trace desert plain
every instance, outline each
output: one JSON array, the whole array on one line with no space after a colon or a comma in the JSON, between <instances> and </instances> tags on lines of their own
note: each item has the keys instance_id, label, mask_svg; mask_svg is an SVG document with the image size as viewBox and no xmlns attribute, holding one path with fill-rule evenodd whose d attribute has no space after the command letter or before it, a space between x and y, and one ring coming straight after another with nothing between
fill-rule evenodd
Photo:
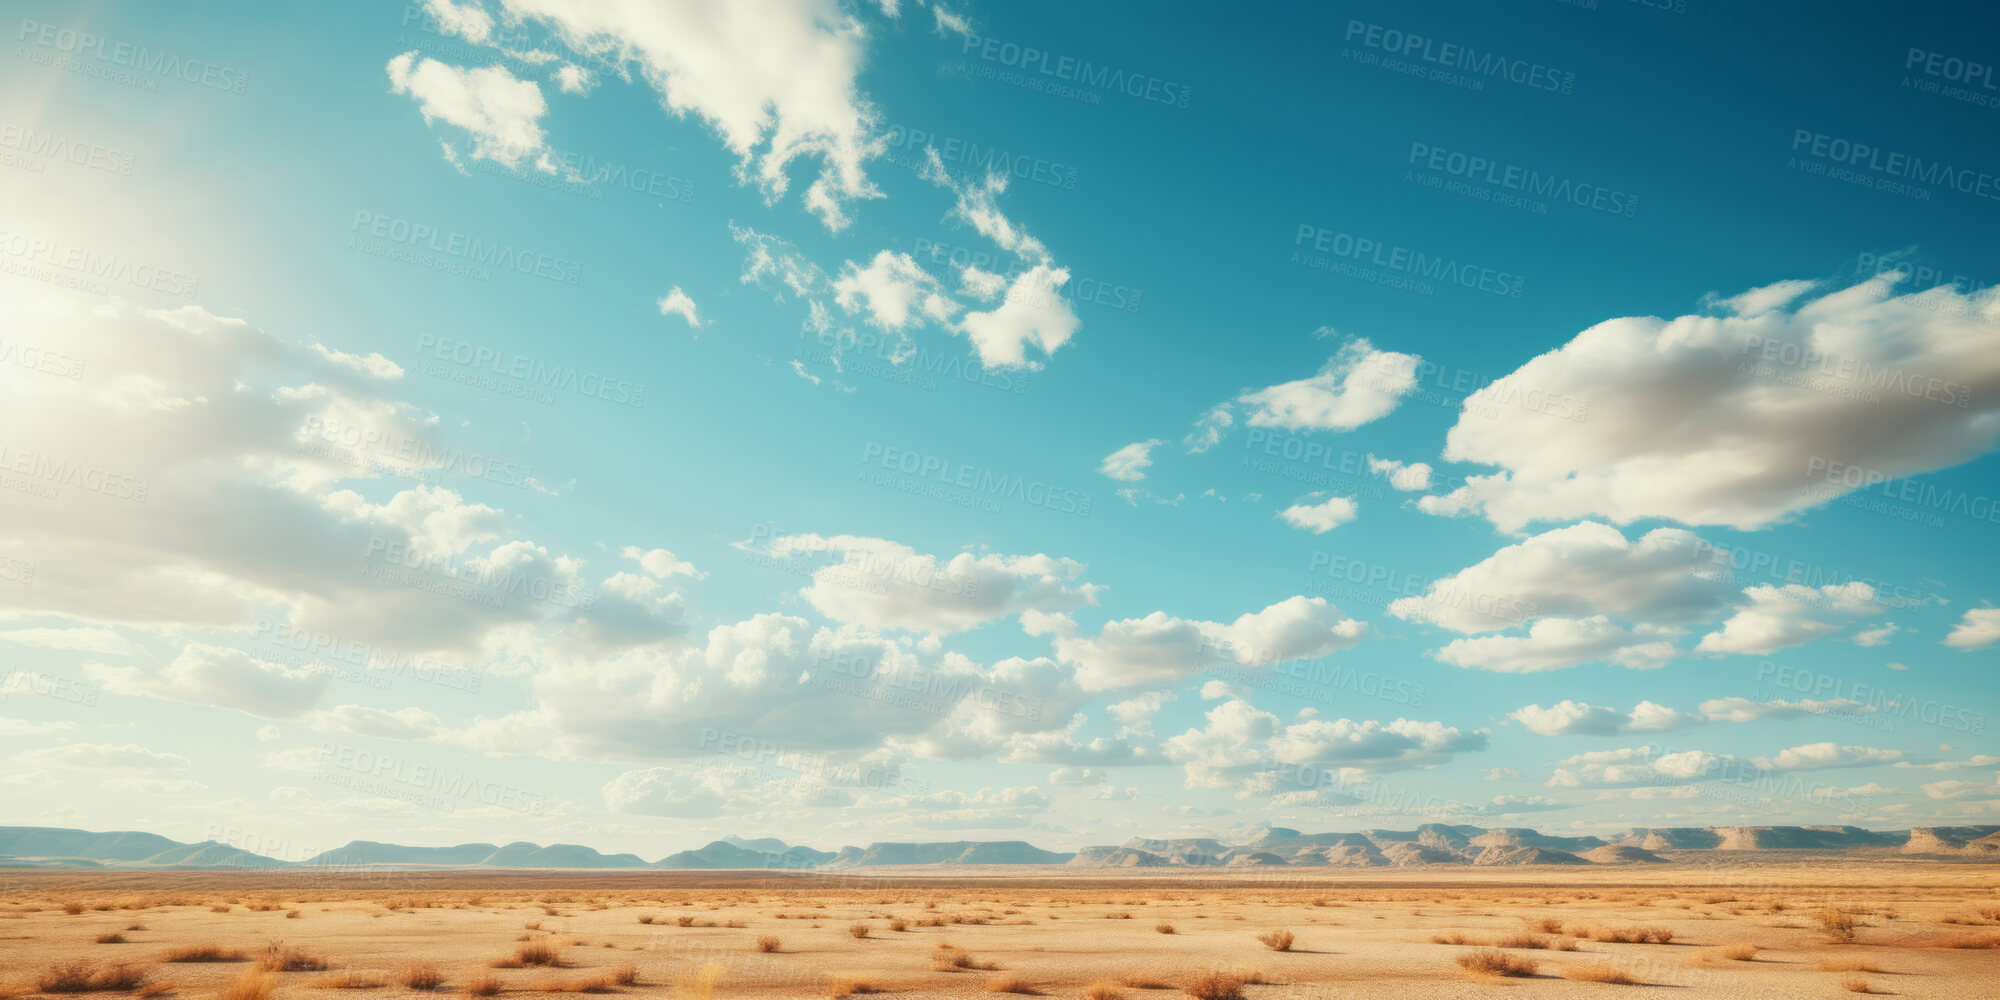
<instances>
[{"instance_id":1,"label":"desert plain","mask_svg":"<svg viewBox=\"0 0 2000 1000\"><path fill-rule=\"evenodd\" d=\"M1086 873L1040 866L839 872L343 871L0 872L0 980L9 996L101 995L235 999L606 994L643 998L909 997L1278 998L1815 998L1864 994L1966 1000L2000 996L2000 865L1919 860L1789 860L1732 865L1301 873L1155 871Z\"/></svg>"}]
</instances>

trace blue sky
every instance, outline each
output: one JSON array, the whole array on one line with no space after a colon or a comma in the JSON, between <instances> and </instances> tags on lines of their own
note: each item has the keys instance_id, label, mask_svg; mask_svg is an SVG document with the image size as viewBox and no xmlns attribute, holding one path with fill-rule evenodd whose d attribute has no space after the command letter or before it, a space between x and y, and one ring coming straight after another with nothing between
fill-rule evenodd
<instances>
[{"instance_id":1,"label":"blue sky","mask_svg":"<svg viewBox=\"0 0 2000 1000\"><path fill-rule=\"evenodd\" d=\"M654 856L731 832L813 843L1017 837L1055 848L1259 824L1344 830L1439 820L1593 832L1640 825L1989 823L1995 815L1993 541L2000 408L1989 231L2000 161L1987 121L2000 103L1975 15L1902 10L1891 27L1831 12L1667 4L1341 5L1316 13L950 4L580 5L434 4L17 7L0 73L8 491L0 492L5 728L16 822L215 836L284 855L349 840L567 840Z\"/></svg>"}]
</instances>

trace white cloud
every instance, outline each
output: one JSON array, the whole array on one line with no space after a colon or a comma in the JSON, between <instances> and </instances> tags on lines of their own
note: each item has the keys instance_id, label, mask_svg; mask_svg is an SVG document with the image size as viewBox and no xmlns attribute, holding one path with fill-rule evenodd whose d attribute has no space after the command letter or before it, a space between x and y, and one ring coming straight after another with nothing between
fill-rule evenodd
<instances>
[{"instance_id":1,"label":"white cloud","mask_svg":"<svg viewBox=\"0 0 2000 1000\"><path fill-rule=\"evenodd\" d=\"M84 743L34 749L17 754L12 760L16 766L56 765L88 770L174 771L185 770L191 765L189 759L177 754L157 752L135 744Z\"/></svg>"},{"instance_id":2,"label":"white cloud","mask_svg":"<svg viewBox=\"0 0 2000 1000\"><path fill-rule=\"evenodd\" d=\"M1534 621L1524 635L1487 636L1456 639L1432 653L1440 661L1462 667L1509 673L1529 673L1563 669L1596 662L1607 662L1630 669L1656 669L1677 656L1676 647L1655 628L1626 629L1600 614L1586 618L1545 618Z\"/></svg>"},{"instance_id":3,"label":"white cloud","mask_svg":"<svg viewBox=\"0 0 2000 1000\"><path fill-rule=\"evenodd\" d=\"M1150 739L1154 733L1152 721L1167 701L1176 700L1177 695L1169 689L1142 693L1132 698L1110 704L1106 710L1111 717L1122 724L1118 734L1121 739Z\"/></svg>"},{"instance_id":4,"label":"white cloud","mask_svg":"<svg viewBox=\"0 0 2000 1000\"><path fill-rule=\"evenodd\" d=\"M813 572L813 583L800 592L813 607L834 620L867 626L947 635L1027 610L1067 613L1096 603L1099 587L1080 581L1085 566L1073 560L1042 555L1018 556L961 552L948 558L919 553L905 545L874 537L793 535L773 539L767 550L775 556L839 557Z\"/></svg>"},{"instance_id":5,"label":"white cloud","mask_svg":"<svg viewBox=\"0 0 2000 1000\"><path fill-rule=\"evenodd\" d=\"M88 664L85 671L109 693L161 699L233 710L271 719L298 719L317 705L331 678L326 670L297 668L256 658L239 650L203 644L188 644L169 666L155 673L145 668Z\"/></svg>"},{"instance_id":6,"label":"white cloud","mask_svg":"<svg viewBox=\"0 0 2000 1000\"><path fill-rule=\"evenodd\" d=\"M691 328L700 328L703 324L699 317L696 303L678 286L674 286L667 295L657 301L658 312L663 316L679 316L685 320Z\"/></svg>"},{"instance_id":7,"label":"white cloud","mask_svg":"<svg viewBox=\"0 0 2000 1000\"><path fill-rule=\"evenodd\" d=\"M1077 682L1087 691L1102 691L1191 676L1219 665L1256 667L1316 657L1357 644L1368 633L1368 625L1345 616L1322 598L1295 596L1227 624L1173 617L1157 611L1143 618L1109 621L1096 636L1066 635L1055 637L1055 647L1058 657L1077 666Z\"/></svg>"},{"instance_id":8,"label":"white cloud","mask_svg":"<svg viewBox=\"0 0 2000 1000\"><path fill-rule=\"evenodd\" d=\"M1955 625L1952 632L1943 640L1943 644L1965 651L1982 649L2000 640L2000 608L1968 609L1960 622Z\"/></svg>"},{"instance_id":9,"label":"white cloud","mask_svg":"<svg viewBox=\"0 0 2000 1000\"><path fill-rule=\"evenodd\" d=\"M1695 717L1649 701L1642 701L1628 714L1613 708L1565 700L1547 708L1536 705L1528 705L1509 714L1508 718L1520 723L1531 731L1543 736L1576 735L1610 735L1624 732L1661 731L1682 728L1700 721Z\"/></svg>"},{"instance_id":10,"label":"white cloud","mask_svg":"<svg viewBox=\"0 0 2000 1000\"><path fill-rule=\"evenodd\" d=\"M658 579L665 579L677 576L684 576L699 580L706 578L707 574L697 569L692 563L682 560L666 549L641 550L635 546L626 546L620 552L624 558L636 561L646 573Z\"/></svg>"},{"instance_id":11,"label":"white cloud","mask_svg":"<svg viewBox=\"0 0 2000 1000\"><path fill-rule=\"evenodd\" d=\"M995 310L966 312L958 327L970 340L983 365L997 369L1040 368L1041 364L1026 357L1030 344L1047 357L1066 344L1081 324L1059 290L1070 280L1068 269L1039 263L1014 277L1000 305Z\"/></svg>"},{"instance_id":12,"label":"white cloud","mask_svg":"<svg viewBox=\"0 0 2000 1000\"><path fill-rule=\"evenodd\" d=\"M407 707L393 711L351 704L315 713L308 720L315 728L349 732L384 739L418 741L434 739L443 731L443 723L435 714L415 707Z\"/></svg>"},{"instance_id":13,"label":"white cloud","mask_svg":"<svg viewBox=\"0 0 2000 1000\"><path fill-rule=\"evenodd\" d=\"M545 147L545 135L539 121L548 108L535 82L516 78L505 66L497 65L471 70L451 66L410 51L394 57L386 66L394 94L406 94L417 100L427 124L441 120L470 134L473 157L516 167L526 159L545 172L555 170ZM447 143L448 159L457 156L456 150Z\"/></svg>"},{"instance_id":14,"label":"white cloud","mask_svg":"<svg viewBox=\"0 0 2000 1000\"><path fill-rule=\"evenodd\" d=\"M1695 649L1701 652L1762 655L1800 645L1840 628L1843 619L1851 620L1877 609L1875 589L1866 583L1858 581L1815 588L1799 584L1753 586L1742 591L1749 601L1724 623L1722 630L1704 635Z\"/></svg>"},{"instance_id":15,"label":"white cloud","mask_svg":"<svg viewBox=\"0 0 2000 1000\"><path fill-rule=\"evenodd\" d=\"M1762 770L1777 771L1810 770L1864 766L1897 761L1904 755L1900 751L1853 745L1841 745L1830 741L1802 745L1783 750L1773 758L1755 758L1753 762Z\"/></svg>"},{"instance_id":16,"label":"white cloud","mask_svg":"<svg viewBox=\"0 0 2000 1000\"><path fill-rule=\"evenodd\" d=\"M1726 607L1734 594L1725 557L1694 534L1683 529L1659 528L1631 543L1616 529L1601 523L1587 522L1545 532L1500 550L1478 564L1436 581L1423 596L1398 599L1390 605L1391 612L1402 619L1425 622L1466 634L1508 628L1538 617L1586 617L1604 613L1661 625L1707 620Z\"/></svg>"},{"instance_id":17,"label":"white cloud","mask_svg":"<svg viewBox=\"0 0 2000 1000\"><path fill-rule=\"evenodd\" d=\"M1146 475L1144 470L1152 464L1151 450L1165 442L1158 439L1150 439L1121 447L1104 458L1098 470L1104 475L1115 480L1130 482L1143 480Z\"/></svg>"},{"instance_id":18,"label":"white cloud","mask_svg":"<svg viewBox=\"0 0 2000 1000\"><path fill-rule=\"evenodd\" d=\"M1599 323L1467 398L1442 457L1500 467L1453 492L1441 512L1478 510L1506 531L1540 520L1604 517L1620 524L1651 517L1753 530L1868 484L1957 465L1990 451L2000 435L2000 322L2000 301L1968 298L1949 286L1892 296L1898 272L1801 302L1797 285L1758 290L1722 303L1726 314L1619 318ZM1851 481L1827 470L1860 469Z\"/></svg>"},{"instance_id":19,"label":"white cloud","mask_svg":"<svg viewBox=\"0 0 2000 1000\"><path fill-rule=\"evenodd\" d=\"M831 230L844 227L852 201L880 196L866 174L866 163L883 149L872 131L877 115L858 91L856 79L864 61L865 27L832 0L748 0L716 6L685 0L504 0L508 14L540 21L553 29L568 48L617 72L634 71L660 94L664 108L676 116L692 115L710 127L739 160L738 175L774 201L788 192L790 165L801 159L818 159L821 168L804 195L805 206Z\"/></svg>"},{"instance_id":20,"label":"white cloud","mask_svg":"<svg viewBox=\"0 0 2000 1000\"><path fill-rule=\"evenodd\" d=\"M1426 766L1450 760L1457 753L1483 749L1488 741L1483 733L1466 733L1440 723L1399 719L1391 721L1310 718L1288 725L1244 700L1231 699L1206 713L1206 724L1171 738L1162 745L1167 757L1183 766L1187 788L1237 789L1239 797L1278 792L1290 784L1313 785L1317 779L1300 775L1323 774L1348 779L1364 769Z\"/></svg>"},{"instance_id":21,"label":"white cloud","mask_svg":"<svg viewBox=\"0 0 2000 1000\"><path fill-rule=\"evenodd\" d=\"M1352 499L1335 496L1317 504L1306 503L1312 497L1304 498L1279 512L1277 516L1293 527L1316 534L1322 534L1336 527L1354 521L1358 515L1358 507Z\"/></svg>"},{"instance_id":22,"label":"white cloud","mask_svg":"<svg viewBox=\"0 0 2000 1000\"><path fill-rule=\"evenodd\" d=\"M1697 709L1707 720L1746 723L1767 718L1786 719L1833 713L1864 713L1874 711L1873 707L1847 699L1821 700L1808 699L1795 701L1776 700L1760 702L1741 697L1730 697L1703 701Z\"/></svg>"},{"instance_id":23,"label":"white cloud","mask_svg":"<svg viewBox=\"0 0 2000 1000\"><path fill-rule=\"evenodd\" d=\"M560 90L565 93L579 95L587 94L596 82L593 74L574 64L566 64L558 69L555 78Z\"/></svg>"},{"instance_id":24,"label":"white cloud","mask_svg":"<svg viewBox=\"0 0 2000 1000\"><path fill-rule=\"evenodd\" d=\"M865 312L869 322L885 331L900 331L923 319L941 323L947 321L960 307L944 294L938 281L907 254L884 250L877 253L865 268L849 260L832 284L836 303L847 313Z\"/></svg>"},{"instance_id":25,"label":"white cloud","mask_svg":"<svg viewBox=\"0 0 2000 1000\"><path fill-rule=\"evenodd\" d=\"M1433 471L1431 466L1425 463L1404 463L1398 460L1384 459L1369 455L1367 459L1371 473L1386 477L1393 489L1405 492L1418 492L1430 489Z\"/></svg>"},{"instance_id":26,"label":"white cloud","mask_svg":"<svg viewBox=\"0 0 2000 1000\"><path fill-rule=\"evenodd\" d=\"M1853 636L1853 642L1857 645L1868 648L1876 647L1887 644L1896 633L1902 630L1899 626L1892 623L1882 625L1860 631Z\"/></svg>"},{"instance_id":27,"label":"white cloud","mask_svg":"<svg viewBox=\"0 0 2000 1000\"><path fill-rule=\"evenodd\" d=\"M1199 417L1182 442L1187 452L1192 454L1206 452L1220 442L1234 424L1236 418L1230 403L1225 402L1217 405Z\"/></svg>"},{"instance_id":28,"label":"white cloud","mask_svg":"<svg viewBox=\"0 0 2000 1000\"><path fill-rule=\"evenodd\" d=\"M1245 393L1238 400L1245 406L1250 426L1306 430L1350 430L1388 415L1416 385L1417 356L1377 350L1366 338L1356 338L1343 345L1317 375Z\"/></svg>"},{"instance_id":29,"label":"white cloud","mask_svg":"<svg viewBox=\"0 0 2000 1000\"><path fill-rule=\"evenodd\" d=\"M331 363L373 378L388 380L400 379L405 373L404 369L378 352L371 352L365 356L331 349L315 341L310 348L322 358Z\"/></svg>"},{"instance_id":30,"label":"white cloud","mask_svg":"<svg viewBox=\"0 0 2000 1000\"><path fill-rule=\"evenodd\" d=\"M38 648L65 651L94 653L110 656L130 656L144 654L144 648L111 629L98 627L72 627L68 628L23 628L0 631L0 641Z\"/></svg>"}]
</instances>

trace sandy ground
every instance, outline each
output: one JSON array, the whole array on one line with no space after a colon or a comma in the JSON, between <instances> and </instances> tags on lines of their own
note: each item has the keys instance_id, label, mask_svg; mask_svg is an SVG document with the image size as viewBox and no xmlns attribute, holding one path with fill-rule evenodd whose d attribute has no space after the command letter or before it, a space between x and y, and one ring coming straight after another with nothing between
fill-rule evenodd
<instances>
[{"instance_id":1,"label":"sandy ground","mask_svg":"<svg viewBox=\"0 0 2000 1000\"><path fill-rule=\"evenodd\" d=\"M2000 997L2000 868L1981 865L1764 864L1721 869L1678 866L1214 873L1165 872L1074 874L1057 869L960 871L947 878L881 869L832 878L768 873L358 873L334 874L0 872L0 978L11 995L52 995L37 982L49 967L72 959L143 966L160 995L209 998L249 975L269 946L280 943L387 985L358 991L326 987L327 971L282 971L269 977L277 998L406 997L420 994L394 982L410 966L434 963L452 995L488 976L510 997L574 989L630 964L638 978L614 993L653 998L705 996L695 977L709 967L715 997L825 997L866 985L893 997L991 997L990 986L1011 978L1038 996L1085 997L1092 983L1109 983L1123 998L1178 998L1200 972L1255 973L1241 996L1375 998L1540 997L1837 998L1863 982L1875 993L1947 1000ZM1481 945L1436 942L1456 935L1535 963L1533 973L1519 978L1470 974L1458 962ZM526 943L556 947L565 967L494 968ZM170 949L204 944L244 953L242 961L164 962ZM1833 943L1818 916L1831 906L1856 916L1855 943ZM1671 930L1671 943L1626 943L1594 939L1637 926ZM940 972L933 961L949 944L983 967ZM1577 970L1611 968L1638 985L1569 980ZM1279 929L1296 935L1290 951L1271 951L1258 936ZM1748 961L1724 956L1724 947L1755 946ZM1571 950L1520 947L1522 935ZM1881 971L1824 970L1822 963L1871 966ZM775 953L758 950L763 936L779 939Z\"/></svg>"}]
</instances>

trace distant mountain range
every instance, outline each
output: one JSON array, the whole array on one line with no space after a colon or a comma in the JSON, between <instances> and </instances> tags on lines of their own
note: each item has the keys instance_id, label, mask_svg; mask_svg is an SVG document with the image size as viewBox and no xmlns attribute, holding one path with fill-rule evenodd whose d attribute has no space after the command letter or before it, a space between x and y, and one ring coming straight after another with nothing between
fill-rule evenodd
<instances>
[{"instance_id":1,"label":"distant mountain range","mask_svg":"<svg viewBox=\"0 0 2000 1000\"><path fill-rule=\"evenodd\" d=\"M1851 826L1763 826L1636 828L1611 838L1547 835L1531 829L1426 824L1409 831L1378 830L1312 834L1271 826L1246 843L1226 844L1214 838L1132 839L1120 845L1087 847L1077 852L1050 852L1021 841L883 842L826 852L769 838L747 840L733 836L650 863L630 853L607 855L577 844L483 843L429 847L357 841L299 862L280 861L212 841L189 844L142 832L99 832L41 827L0 827L0 868L181 869L375 868L380 869L627 869L682 870L753 869L830 870L897 866L1058 865L1076 869L1176 867L1372 867L1656 864L1693 861L1710 852L1802 851L1827 854L1863 851L2000 860L2000 826L1929 827L1898 831L1873 831Z\"/></svg>"}]
</instances>

